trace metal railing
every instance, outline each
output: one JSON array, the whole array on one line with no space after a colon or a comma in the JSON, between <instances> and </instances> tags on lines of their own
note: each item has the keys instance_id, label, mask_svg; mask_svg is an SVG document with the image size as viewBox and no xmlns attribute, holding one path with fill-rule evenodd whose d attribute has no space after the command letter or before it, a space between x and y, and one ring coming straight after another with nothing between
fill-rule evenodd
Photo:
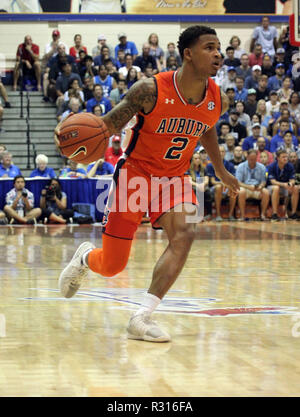
<instances>
[{"instance_id":1,"label":"metal railing","mask_svg":"<svg viewBox=\"0 0 300 417\"><path fill-rule=\"evenodd\" d=\"M30 97L28 89L26 92L26 134L27 156L27 169L31 169L31 156L33 159L33 165L35 169L36 167L36 161L35 163L36 155L37 154L35 144L31 142L30 127ZM20 118L24 119L24 103L23 80L23 69L21 64L20 66L20 75L19 79L20 95ZM32 148L32 153L31 150L31 146Z\"/></svg>"}]
</instances>

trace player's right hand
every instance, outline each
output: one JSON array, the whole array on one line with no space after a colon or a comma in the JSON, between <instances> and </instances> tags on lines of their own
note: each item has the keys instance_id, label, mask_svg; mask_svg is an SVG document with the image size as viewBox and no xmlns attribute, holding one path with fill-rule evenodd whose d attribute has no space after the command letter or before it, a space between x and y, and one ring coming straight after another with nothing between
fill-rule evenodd
<instances>
[{"instance_id":1,"label":"player's right hand","mask_svg":"<svg viewBox=\"0 0 300 417\"><path fill-rule=\"evenodd\" d=\"M60 142L59 141L60 128L63 122L59 122L55 128L54 131L54 141L57 148L59 149ZM74 114L72 111L64 120L65 120Z\"/></svg>"},{"instance_id":2,"label":"player's right hand","mask_svg":"<svg viewBox=\"0 0 300 417\"><path fill-rule=\"evenodd\" d=\"M236 177L235 177L226 170L219 175L217 175L217 176L229 191L229 196L237 196L240 190L239 183Z\"/></svg>"}]
</instances>

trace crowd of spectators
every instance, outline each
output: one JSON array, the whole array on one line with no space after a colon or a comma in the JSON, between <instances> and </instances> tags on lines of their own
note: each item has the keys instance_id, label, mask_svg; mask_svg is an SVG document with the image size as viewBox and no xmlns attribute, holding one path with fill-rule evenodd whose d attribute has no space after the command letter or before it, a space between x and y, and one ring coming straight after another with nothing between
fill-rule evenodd
<instances>
[{"instance_id":1,"label":"crowd of spectators","mask_svg":"<svg viewBox=\"0 0 300 417\"><path fill-rule=\"evenodd\" d=\"M228 200L227 219L236 220L236 206L240 211L240 220L246 220L246 204L249 199L260 200L260 219L265 220L267 216L267 207L272 206L272 220L278 220L278 207L281 198L284 202L286 218L298 219L297 211L299 202L300 154L299 140L300 136L300 52L290 45L286 28L279 36L276 28L270 24L269 17L263 16L260 23L253 31L249 52L242 48L239 37L234 35L225 49L220 67L214 79L229 99L229 110L219 118L217 129L220 151L227 169L238 178L241 188L238 197L228 197L228 192L217 177L205 151L200 142L196 148L189 171L194 189L200 186L196 180L202 176L205 182L200 187L204 194L206 220L211 218L215 207L217 222L222 220L222 200ZM161 71L177 70L182 63L174 43L169 41L166 52L160 46L157 34L151 33L139 52L134 42L127 39L126 33L118 33L118 44L114 47L106 43L106 36L102 34L98 36L96 45L89 54L80 34L74 35L74 45L70 47L60 39L60 32L54 29L51 42L46 47L40 64L38 46L33 44L30 36L26 36L23 44L19 45L14 76L14 88L16 88L21 62L26 73L36 78L37 88L43 91L43 100L57 104L57 121L64 120L70 112L91 112L99 116L104 115L123 99L126 93L137 80L150 77ZM77 178L87 178L112 174L116 163L122 152L122 133L112 139L110 147L103 158L84 168L70 160L57 176ZM0 167L0 176L15 177L22 174L12 163L10 154L4 150ZM56 178L55 172L47 166L47 157L40 154L37 158L37 168L30 176ZM67 216L61 216L67 222Z\"/></svg>"}]
</instances>

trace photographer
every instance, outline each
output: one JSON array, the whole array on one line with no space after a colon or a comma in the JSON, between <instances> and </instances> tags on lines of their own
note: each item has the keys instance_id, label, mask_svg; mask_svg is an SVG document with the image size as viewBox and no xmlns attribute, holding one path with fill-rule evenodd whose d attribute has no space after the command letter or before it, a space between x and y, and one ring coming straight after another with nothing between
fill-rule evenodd
<instances>
[{"instance_id":1,"label":"photographer","mask_svg":"<svg viewBox=\"0 0 300 417\"><path fill-rule=\"evenodd\" d=\"M65 193L61 189L60 183L58 179L54 178L50 180L50 184L44 188L41 192L40 203L40 207L42 210L42 218L45 225L49 221L52 223L59 223L64 224L68 222L73 223L73 209L67 209L67 197Z\"/></svg>"},{"instance_id":2,"label":"photographer","mask_svg":"<svg viewBox=\"0 0 300 417\"><path fill-rule=\"evenodd\" d=\"M16 223L25 224L36 224L36 220L41 214L41 208L34 208L34 196L30 191L25 188L25 180L23 176L19 175L14 178L14 188L6 194L6 205L4 206L4 210L10 220L10 224Z\"/></svg>"}]
</instances>

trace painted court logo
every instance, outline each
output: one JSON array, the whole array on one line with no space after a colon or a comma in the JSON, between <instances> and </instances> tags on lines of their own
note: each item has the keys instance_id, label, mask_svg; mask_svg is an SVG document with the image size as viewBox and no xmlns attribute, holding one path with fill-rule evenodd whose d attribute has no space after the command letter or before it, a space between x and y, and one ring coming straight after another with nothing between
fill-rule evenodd
<instances>
[{"instance_id":1,"label":"painted court logo","mask_svg":"<svg viewBox=\"0 0 300 417\"><path fill-rule=\"evenodd\" d=\"M248 315L285 315L298 314L297 308L288 306L262 306L216 307L216 303L220 304L222 300L208 297L203 298L185 297L183 295L184 291L176 290L171 290L166 298L162 300L159 306L156 310L157 313L186 315L198 317L222 317ZM60 296L59 290L55 289L39 288L30 288L34 293L32 297L21 298L22 300L39 301L55 301L59 302L64 301L69 302L94 301L109 303L109 309L128 310L135 310L140 303L142 295L145 293L146 289L112 288L98 288L86 290L82 289L77 293L76 297L67 300Z\"/></svg>"}]
</instances>

